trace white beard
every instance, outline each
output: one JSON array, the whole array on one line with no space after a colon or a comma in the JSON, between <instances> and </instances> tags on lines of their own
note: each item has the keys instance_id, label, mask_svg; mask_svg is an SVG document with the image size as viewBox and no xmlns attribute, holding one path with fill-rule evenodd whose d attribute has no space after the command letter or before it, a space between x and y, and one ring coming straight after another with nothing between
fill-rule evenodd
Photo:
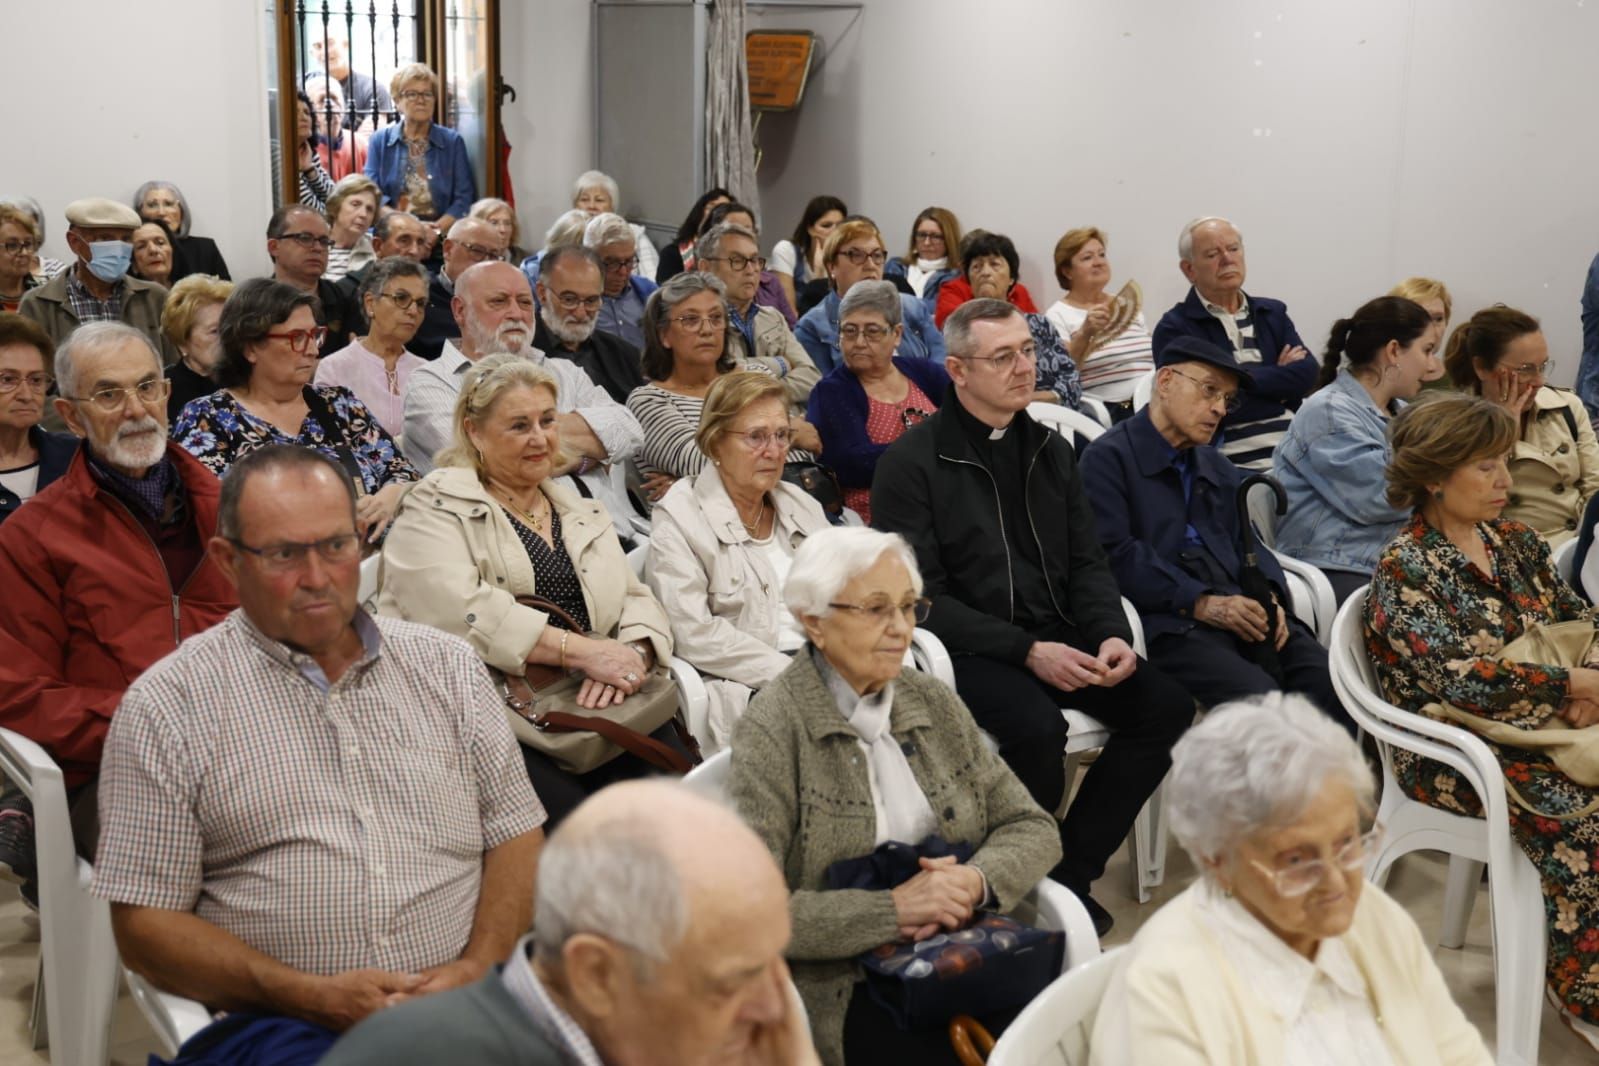
<instances>
[{"instance_id":1,"label":"white beard","mask_svg":"<svg viewBox=\"0 0 1599 1066\"><path fill-rule=\"evenodd\" d=\"M540 315L542 320L551 333L564 343L570 345L580 345L586 342L593 334L597 325L597 318L591 318L586 322L578 323L562 318L550 305L541 306Z\"/></svg>"},{"instance_id":2,"label":"white beard","mask_svg":"<svg viewBox=\"0 0 1599 1066\"><path fill-rule=\"evenodd\" d=\"M93 443L94 447L111 465L128 470L145 469L156 464L165 454L166 436L160 423L153 417L147 416L137 422L123 424L109 441Z\"/></svg>"}]
</instances>

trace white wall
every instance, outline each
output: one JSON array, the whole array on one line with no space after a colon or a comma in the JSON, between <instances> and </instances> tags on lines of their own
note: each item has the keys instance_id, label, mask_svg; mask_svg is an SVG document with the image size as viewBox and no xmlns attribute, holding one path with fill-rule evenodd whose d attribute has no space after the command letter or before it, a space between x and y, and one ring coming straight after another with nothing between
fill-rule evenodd
<instances>
[{"instance_id":1,"label":"white wall","mask_svg":"<svg viewBox=\"0 0 1599 1066\"><path fill-rule=\"evenodd\" d=\"M525 249L541 247L543 233L558 215L571 207L571 182L592 164L593 94L590 4L585 0L537 0L536 4L507 0L501 4L501 58L503 78L517 89L517 101L506 103L501 120L511 147L510 165Z\"/></svg>"},{"instance_id":2,"label":"white wall","mask_svg":"<svg viewBox=\"0 0 1599 1066\"><path fill-rule=\"evenodd\" d=\"M267 270L264 229L272 205L263 52L268 17L259 4L195 0L125 3L118 0L50 0L44 3L8 3L5 16L7 108L6 145L0 165L0 194L28 194L39 200L46 213L46 254L70 261L65 239L65 204L83 196L104 196L127 202L145 179L171 180L181 187L193 211L193 232L216 239L236 279Z\"/></svg>"},{"instance_id":3,"label":"white wall","mask_svg":"<svg viewBox=\"0 0 1599 1066\"><path fill-rule=\"evenodd\" d=\"M1458 316L1499 300L1542 318L1563 383L1572 380L1581 346L1577 304L1586 268L1599 245L1591 185L1599 164L1599 142L1589 134L1598 73L1599 5L1503 0L1226 0L1012 0L976 5L967 0L866 0L861 11L751 8L751 26L812 28L827 47L800 114L764 116L759 130L764 238L768 245L789 232L810 195L829 192L879 221L894 255L901 253L915 213L930 203L950 207L965 225L1005 232L1019 244L1025 282L1041 303L1058 297L1050 256L1056 238L1071 225L1097 224L1108 232L1116 279L1141 282L1152 322L1187 290L1176 266L1176 231L1193 215L1222 214L1237 220L1248 241L1249 289L1286 300L1306 342L1319 353L1331 322L1411 273L1440 277L1454 292Z\"/></svg>"}]
</instances>

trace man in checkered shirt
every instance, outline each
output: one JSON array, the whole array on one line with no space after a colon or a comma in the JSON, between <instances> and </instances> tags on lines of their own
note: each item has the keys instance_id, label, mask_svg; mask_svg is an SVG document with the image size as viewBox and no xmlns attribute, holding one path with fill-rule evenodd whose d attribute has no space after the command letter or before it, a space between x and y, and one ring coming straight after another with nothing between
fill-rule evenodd
<instances>
[{"instance_id":1,"label":"man in checkered shirt","mask_svg":"<svg viewBox=\"0 0 1599 1066\"><path fill-rule=\"evenodd\" d=\"M351 482L331 460L309 449L275 444L235 462L225 481L211 557L237 587L241 608L151 667L129 690L116 713L106 745L101 788L102 831L92 891L108 900L123 962L159 987L236 1014L211 1027L244 1044L280 1039L286 1027L307 1049L308 1063L341 1031L385 1004L475 982L505 957L531 923L532 895L545 812L528 781L499 698L478 658L465 642L429 628L366 614L356 603L361 551Z\"/></svg>"}]
</instances>

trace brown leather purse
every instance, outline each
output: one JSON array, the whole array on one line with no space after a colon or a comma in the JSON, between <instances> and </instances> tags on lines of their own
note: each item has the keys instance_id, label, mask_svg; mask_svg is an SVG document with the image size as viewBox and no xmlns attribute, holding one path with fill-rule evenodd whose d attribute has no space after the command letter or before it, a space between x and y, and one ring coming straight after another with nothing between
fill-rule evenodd
<instances>
[{"instance_id":1,"label":"brown leather purse","mask_svg":"<svg viewBox=\"0 0 1599 1066\"><path fill-rule=\"evenodd\" d=\"M575 774L584 774L627 752L668 773L683 775L699 760L699 748L682 719L675 682L668 671L659 666L649 672L639 690L626 697L620 705L594 710L579 707L576 698L584 679L554 666L527 663L523 675L496 670L512 729L520 742L551 757L561 768ZM568 612L547 599L534 596L517 597L517 602L561 620L572 633L584 632ZM690 757L649 735L670 721Z\"/></svg>"}]
</instances>

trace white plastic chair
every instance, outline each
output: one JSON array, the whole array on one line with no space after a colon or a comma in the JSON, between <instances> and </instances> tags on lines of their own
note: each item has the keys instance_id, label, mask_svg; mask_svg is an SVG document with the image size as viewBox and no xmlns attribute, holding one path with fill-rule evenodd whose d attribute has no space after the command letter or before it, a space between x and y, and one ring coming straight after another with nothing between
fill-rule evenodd
<instances>
[{"instance_id":1,"label":"white plastic chair","mask_svg":"<svg viewBox=\"0 0 1599 1066\"><path fill-rule=\"evenodd\" d=\"M1484 864L1489 870L1489 894L1496 991L1497 1061L1501 1066L1533 1066L1537 1059L1547 945L1544 906L1538 873L1510 836L1503 771L1485 742L1464 729L1401 710L1382 698L1365 646L1362 621L1366 589L1352 594L1337 613L1330 656L1331 679L1343 705L1378 744L1382 762L1382 792L1377 819L1385 828L1383 843L1366 864L1369 879L1382 886L1395 860L1418 849L1441 851L1451 856L1443 906L1444 921L1440 944L1453 949L1462 946ZM1444 763L1458 772L1483 803L1483 819L1454 814L1409 798L1392 771L1395 746Z\"/></svg>"},{"instance_id":2,"label":"white plastic chair","mask_svg":"<svg viewBox=\"0 0 1599 1066\"><path fill-rule=\"evenodd\" d=\"M1574 579L1574 562L1577 543L1577 538L1573 537L1552 552L1552 563L1558 575L1567 583L1577 587L1578 583Z\"/></svg>"},{"instance_id":3,"label":"white plastic chair","mask_svg":"<svg viewBox=\"0 0 1599 1066\"><path fill-rule=\"evenodd\" d=\"M665 663L678 688L681 706L688 729L701 746L702 753L708 756L717 750L708 725L709 697L703 681L693 666L674 655ZM640 535L638 545L627 557L635 575L643 581L647 565L648 538Z\"/></svg>"},{"instance_id":4,"label":"white plastic chair","mask_svg":"<svg viewBox=\"0 0 1599 1066\"><path fill-rule=\"evenodd\" d=\"M132 999L151 1026L165 1057L174 1057L183 1043L210 1024L213 1018L203 1004L158 990L133 971L124 967L122 971Z\"/></svg>"},{"instance_id":5,"label":"white plastic chair","mask_svg":"<svg viewBox=\"0 0 1599 1066\"><path fill-rule=\"evenodd\" d=\"M1293 611L1312 631L1324 647L1330 646L1333 624L1338 605L1331 583L1318 567L1286 555L1273 549L1272 553L1285 572Z\"/></svg>"},{"instance_id":6,"label":"white plastic chair","mask_svg":"<svg viewBox=\"0 0 1599 1066\"><path fill-rule=\"evenodd\" d=\"M1247 510L1257 537L1262 544L1274 549L1276 545L1276 496L1271 486L1258 482L1250 486L1246 498Z\"/></svg>"},{"instance_id":7,"label":"white plastic chair","mask_svg":"<svg viewBox=\"0 0 1599 1066\"><path fill-rule=\"evenodd\" d=\"M1105 432L1106 427L1092 417L1064 405L1036 402L1027 405L1027 414L1040 424L1063 434L1070 432L1082 437L1086 442L1092 442Z\"/></svg>"},{"instance_id":8,"label":"white plastic chair","mask_svg":"<svg viewBox=\"0 0 1599 1066\"><path fill-rule=\"evenodd\" d=\"M1124 947L1116 947L1071 968L1049 985L1015 1018L996 1043L988 1059L988 1066L1082 1066L1087 1063L1091 1036L1098 1007L1106 992Z\"/></svg>"},{"instance_id":9,"label":"white plastic chair","mask_svg":"<svg viewBox=\"0 0 1599 1066\"><path fill-rule=\"evenodd\" d=\"M363 560L360 565L360 577L358 587L358 603L369 611L375 609L375 598L379 590L379 581L382 559L381 553L376 553Z\"/></svg>"},{"instance_id":10,"label":"white plastic chair","mask_svg":"<svg viewBox=\"0 0 1599 1066\"><path fill-rule=\"evenodd\" d=\"M108 903L88 893L93 871L91 864L79 858L74 848L66 790L61 769L39 744L12 731L0 729L0 771L32 800L41 928L40 961L30 1022L35 1048L49 1047L51 1061L69 1066L102 1066L108 1059L109 1028L117 991L118 965Z\"/></svg>"},{"instance_id":11,"label":"white plastic chair","mask_svg":"<svg viewBox=\"0 0 1599 1066\"><path fill-rule=\"evenodd\" d=\"M1080 410L1092 416L1105 429L1111 428L1112 422L1108 408L1104 403L1096 398L1085 393L1080 397Z\"/></svg>"},{"instance_id":12,"label":"white plastic chair","mask_svg":"<svg viewBox=\"0 0 1599 1066\"><path fill-rule=\"evenodd\" d=\"M1152 370L1136 382L1132 399L1134 412L1147 406L1152 395L1156 371Z\"/></svg>"}]
</instances>

